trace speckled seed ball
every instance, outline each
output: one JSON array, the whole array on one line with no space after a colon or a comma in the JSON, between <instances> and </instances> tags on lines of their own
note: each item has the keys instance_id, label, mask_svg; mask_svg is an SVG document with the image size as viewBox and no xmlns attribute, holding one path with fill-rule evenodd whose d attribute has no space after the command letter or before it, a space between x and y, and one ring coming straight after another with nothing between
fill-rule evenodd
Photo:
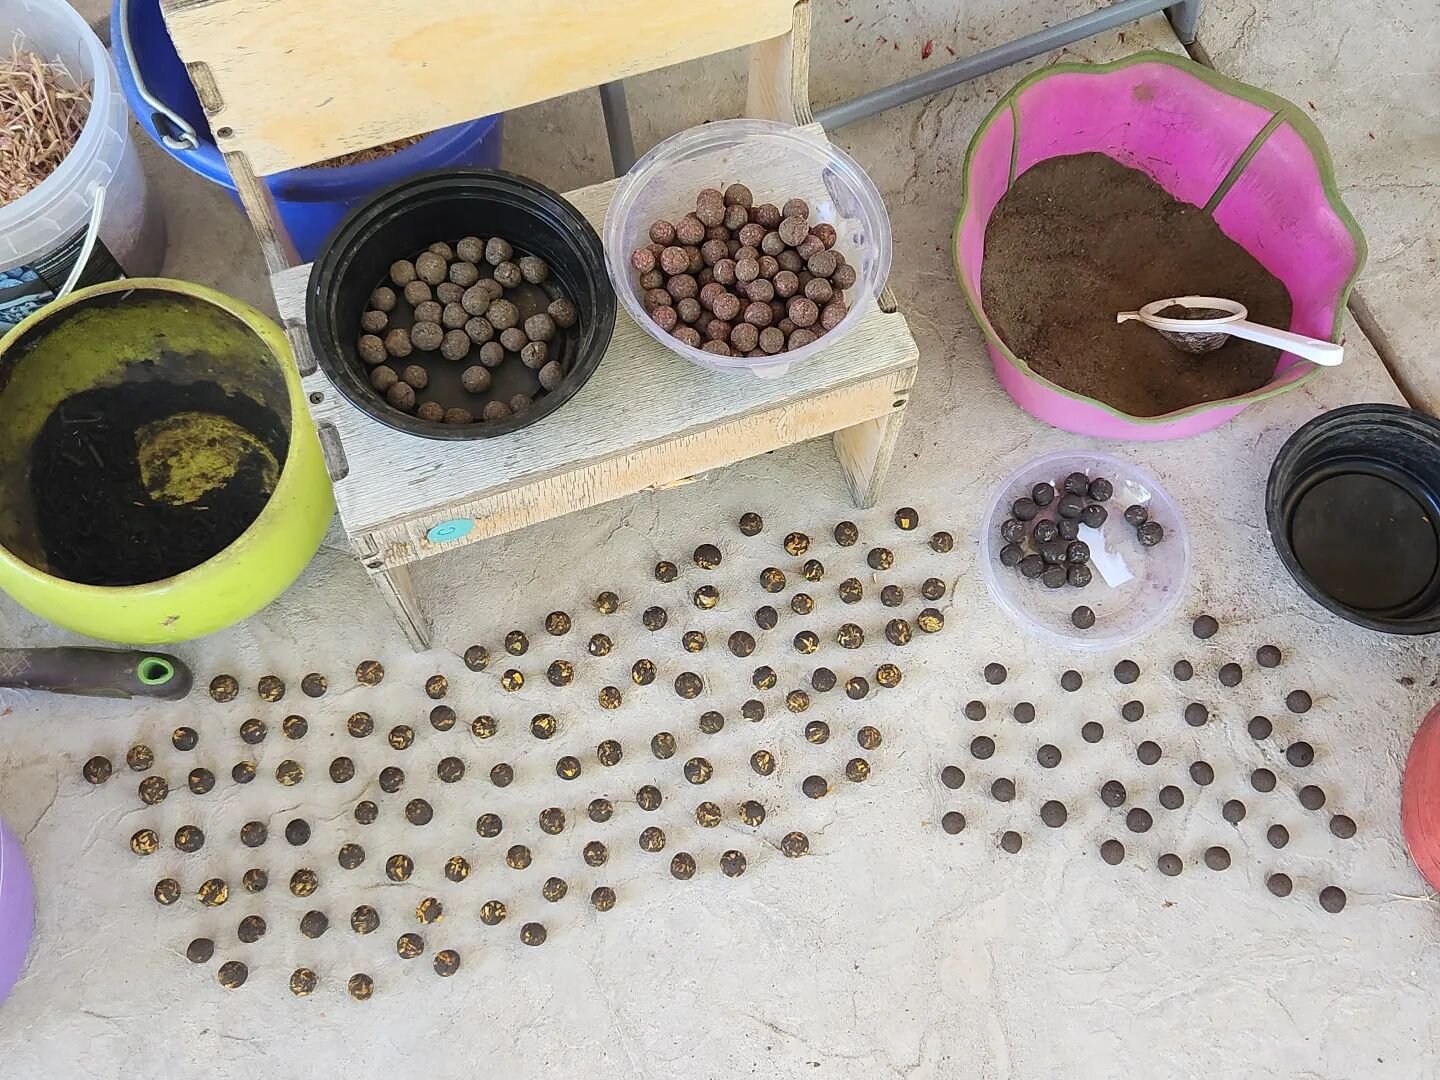
<instances>
[{"instance_id":1,"label":"speckled seed ball","mask_svg":"<svg viewBox=\"0 0 1440 1080\"><path fill-rule=\"evenodd\" d=\"M378 392L383 394L399 381L398 373L392 368L387 365L382 365L373 369L370 374L370 385Z\"/></svg>"},{"instance_id":2,"label":"speckled seed ball","mask_svg":"<svg viewBox=\"0 0 1440 1080\"><path fill-rule=\"evenodd\" d=\"M525 366L533 370L538 370L546 365L548 357L548 347L544 341L530 341L520 351L520 357Z\"/></svg>"},{"instance_id":3,"label":"speckled seed ball","mask_svg":"<svg viewBox=\"0 0 1440 1080\"><path fill-rule=\"evenodd\" d=\"M790 299L786 308L787 316L797 328L807 328L813 325L820 316L820 310L816 302L804 296L797 296Z\"/></svg>"},{"instance_id":4,"label":"speckled seed ball","mask_svg":"<svg viewBox=\"0 0 1440 1080\"><path fill-rule=\"evenodd\" d=\"M492 400L485 405L482 411L482 419L490 421L496 421L508 418L511 414L511 409L506 403L496 400Z\"/></svg>"},{"instance_id":5,"label":"speckled seed ball","mask_svg":"<svg viewBox=\"0 0 1440 1080\"><path fill-rule=\"evenodd\" d=\"M414 323L430 322L438 324L442 317L443 305L433 300L427 300L415 306L414 311Z\"/></svg>"},{"instance_id":6,"label":"speckled seed ball","mask_svg":"<svg viewBox=\"0 0 1440 1080\"><path fill-rule=\"evenodd\" d=\"M390 386L386 393L386 400L394 408L407 412L415 407L415 394L413 388L403 382L397 382Z\"/></svg>"},{"instance_id":7,"label":"speckled seed ball","mask_svg":"<svg viewBox=\"0 0 1440 1080\"><path fill-rule=\"evenodd\" d=\"M456 256L460 259L475 264L481 262L484 258L484 244L479 238L472 236L467 236L458 241L455 247Z\"/></svg>"},{"instance_id":8,"label":"speckled seed ball","mask_svg":"<svg viewBox=\"0 0 1440 1080\"><path fill-rule=\"evenodd\" d=\"M448 281L436 287L435 292L436 299L443 304L458 303L460 302L466 290L460 286Z\"/></svg>"},{"instance_id":9,"label":"speckled seed ball","mask_svg":"<svg viewBox=\"0 0 1440 1080\"><path fill-rule=\"evenodd\" d=\"M467 356L471 346L470 337L462 329L451 329L444 334L440 348L441 356L448 360L455 361L461 361Z\"/></svg>"},{"instance_id":10,"label":"speckled seed ball","mask_svg":"<svg viewBox=\"0 0 1440 1080\"><path fill-rule=\"evenodd\" d=\"M430 401L422 404L416 410L417 417L428 422L437 423L443 421L444 407L437 402Z\"/></svg>"},{"instance_id":11,"label":"speckled seed ball","mask_svg":"<svg viewBox=\"0 0 1440 1080\"><path fill-rule=\"evenodd\" d=\"M412 281L404 287L403 294L406 301L413 307L419 304L433 299L433 294L429 285L417 279Z\"/></svg>"},{"instance_id":12,"label":"speckled seed ball","mask_svg":"<svg viewBox=\"0 0 1440 1080\"><path fill-rule=\"evenodd\" d=\"M407 330L397 328L388 332L384 339L384 347L387 354L393 358L402 359L409 356L414 349Z\"/></svg>"},{"instance_id":13,"label":"speckled seed ball","mask_svg":"<svg viewBox=\"0 0 1440 1080\"><path fill-rule=\"evenodd\" d=\"M683 245L699 245L705 238L706 225L693 213L684 216L675 226L676 240Z\"/></svg>"},{"instance_id":14,"label":"speckled seed ball","mask_svg":"<svg viewBox=\"0 0 1440 1080\"><path fill-rule=\"evenodd\" d=\"M768 327L760 331L758 338L759 351L767 355L775 355L782 351L785 345L784 333L775 327Z\"/></svg>"},{"instance_id":15,"label":"speckled seed ball","mask_svg":"<svg viewBox=\"0 0 1440 1080\"><path fill-rule=\"evenodd\" d=\"M729 340L732 347L742 353L750 352L758 347L759 337L759 330L751 324L742 322L733 326L730 332Z\"/></svg>"},{"instance_id":16,"label":"speckled seed ball","mask_svg":"<svg viewBox=\"0 0 1440 1080\"><path fill-rule=\"evenodd\" d=\"M462 288L468 288L476 284L480 276L479 270L473 263L466 261L457 261L448 266L448 281Z\"/></svg>"},{"instance_id":17,"label":"speckled seed ball","mask_svg":"<svg viewBox=\"0 0 1440 1080\"><path fill-rule=\"evenodd\" d=\"M505 261L494 267L493 272L494 280L507 289L519 286L523 280L523 276L517 264Z\"/></svg>"},{"instance_id":18,"label":"speckled seed ball","mask_svg":"<svg viewBox=\"0 0 1440 1080\"><path fill-rule=\"evenodd\" d=\"M361 329L368 335L377 335L383 332L388 325L388 316L383 312L376 310L367 310L361 317Z\"/></svg>"},{"instance_id":19,"label":"speckled seed ball","mask_svg":"<svg viewBox=\"0 0 1440 1080\"><path fill-rule=\"evenodd\" d=\"M501 331L499 339L501 344L506 350L518 353L529 342L522 330L517 327L512 327Z\"/></svg>"},{"instance_id":20,"label":"speckled seed ball","mask_svg":"<svg viewBox=\"0 0 1440 1080\"><path fill-rule=\"evenodd\" d=\"M494 267L510 260L514 254L512 246L505 240L499 237L493 237L487 243L485 249L485 261Z\"/></svg>"},{"instance_id":21,"label":"speckled seed ball","mask_svg":"<svg viewBox=\"0 0 1440 1080\"><path fill-rule=\"evenodd\" d=\"M835 329L844 319L848 313L848 308L844 302L839 300L833 300L822 308L820 319L820 325L827 331Z\"/></svg>"},{"instance_id":22,"label":"speckled seed ball","mask_svg":"<svg viewBox=\"0 0 1440 1080\"><path fill-rule=\"evenodd\" d=\"M444 411L443 422L447 424L469 424L474 422L474 416L469 410L458 407L454 407Z\"/></svg>"},{"instance_id":23,"label":"speckled seed ball","mask_svg":"<svg viewBox=\"0 0 1440 1080\"><path fill-rule=\"evenodd\" d=\"M416 390L424 389L428 384L428 374L425 368L419 365L408 365L401 373L402 380Z\"/></svg>"},{"instance_id":24,"label":"speckled seed ball","mask_svg":"<svg viewBox=\"0 0 1440 1080\"><path fill-rule=\"evenodd\" d=\"M547 280L550 274L550 269L547 263L537 256L527 255L520 258L517 263L523 278L528 283L537 285Z\"/></svg>"},{"instance_id":25,"label":"speckled seed ball","mask_svg":"<svg viewBox=\"0 0 1440 1080\"><path fill-rule=\"evenodd\" d=\"M462 386L468 393L484 393L490 388L492 381L491 373L485 367L476 365L468 368L461 375Z\"/></svg>"},{"instance_id":26,"label":"speckled seed ball","mask_svg":"<svg viewBox=\"0 0 1440 1080\"><path fill-rule=\"evenodd\" d=\"M416 266L408 260L398 260L391 264L389 272L390 279L395 286L403 289L412 282L416 280Z\"/></svg>"},{"instance_id":27,"label":"speckled seed ball","mask_svg":"<svg viewBox=\"0 0 1440 1080\"><path fill-rule=\"evenodd\" d=\"M431 352L437 350L443 342L444 331L439 324L432 322L418 322L411 328L410 339L413 347L423 352Z\"/></svg>"},{"instance_id":28,"label":"speckled seed ball","mask_svg":"<svg viewBox=\"0 0 1440 1080\"><path fill-rule=\"evenodd\" d=\"M540 386L546 391L553 391L560 385L564 376L563 370L557 361L550 361L541 368L538 375Z\"/></svg>"},{"instance_id":29,"label":"speckled seed ball","mask_svg":"<svg viewBox=\"0 0 1440 1080\"><path fill-rule=\"evenodd\" d=\"M370 295L369 304L371 308L382 313L388 313L394 310L397 302L397 296L394 290L386 286L380 286Z\"/></svg>"},{"instance_id":30,"label":"speckled seed ball","mask_svg":"<svg viewBox=\"0 0 1440 1080\"><path fill-rule=\"evenodd\" d=\"M368 333L358 338L357 351L362 361L368 365L373 366L383 363L388 355L385 343L380 337Z\"/></svg>"},{"instance_id":31,"label":"speckled seed ball","mask_svg":"<svg viewBox=\"0 0 1440 1080\"><path fill-rule=\"evenodd\" d=\"M515 304L502 298L494 301L490 304L486 312L486 318L496 330L503 331L516 327L519 322L519 311Z\"/></svg>"},{"instance_id":32,"label":"speckled seed ball","mask_svg":"<svg viewBox=\"0 0 1440 1080\"><path fill-rule=\"evenodd\" d=\"M448 269L446 261L443 256L427 251L416 259L414 265L416 276L422 281L431 286L437 285L446 279Z\"/></svg>"},{"instance_id":33,"label":"speckled seed ball","mask_svg":"<svg viewBox=\"0 0 1440 1080\"><path fill-rule=\"evenodd\" d=\"M460 303L450 303L443 306L439 320L441 327L448 331L458 330L463 328L469 317Z\"/></svg>"},{"instance_id":34,"label":"speckled seed ball","mask_svg":"<svg viewBox=\"0 0 1440 1080\"><path fill-rule=\"evenodd\" d=\"M505 349L498 341L491 340L482 345L479 354L480 363L489 368L498 367L505 359Z\"/></svg>"}]
</instances>

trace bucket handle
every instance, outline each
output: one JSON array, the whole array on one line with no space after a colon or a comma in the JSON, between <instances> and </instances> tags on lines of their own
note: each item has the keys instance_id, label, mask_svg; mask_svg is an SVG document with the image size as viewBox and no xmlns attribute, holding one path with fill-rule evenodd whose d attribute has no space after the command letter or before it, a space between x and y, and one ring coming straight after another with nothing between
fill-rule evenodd
<instances>
[{"instance_id":1,"label":"bucket handle","mask_svg":"<svg viewBox=\"0 0 1440 1080\"><path fill-rule=\"evenodd\" d=\"M132 46L129 14L130 0L119 0L120 36L125 59L139 95L150 107L152 120L165 146L175 151L199 149L199 139L195 129L189 122L154 96L146 83Z\"/></svg>"},{"instance_id":2,"label":"bucket handle","mask_svg":"<svg viewBox=\"0 0 1440 1080\"><path fill-rule=\"evenodd\" d=\"M65 283L56 294L53 302L61 300L73 291L93 252L98 238L100 224L102 220L107 188L103 185L97 184L92 187L93 198L92 210L85 237L79 254Z\"/></svg>"}]
</instances>

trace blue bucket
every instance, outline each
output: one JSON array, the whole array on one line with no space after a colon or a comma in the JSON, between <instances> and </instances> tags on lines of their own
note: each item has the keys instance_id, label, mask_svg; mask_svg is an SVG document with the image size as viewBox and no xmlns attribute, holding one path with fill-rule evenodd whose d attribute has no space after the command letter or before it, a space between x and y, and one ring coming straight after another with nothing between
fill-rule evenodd
<instances>
[{"instance_id":1,"label":"blue bucket","mask_svg":"<svg viewBox=\"0 0 1440 1080\"><path fill-rule=\"evenodd\" d=\"M501 154L502 116L490 116L435 131L412 146L375 161L332 168L301 168L264 178L276 201L278 212L303 261L313 261L328 235L350 209L375 191L418 172L455 166L498 167ZM238 201L234 185L184 65L173 46L159 9L159 0L114 0L112 11L111 49L127 104L148 136L189 169L227 189ZM188 123L195 133L197 146L175 137L181 132L143 96L136 80L137 69L151 96ZM129 48L123 35L128 27Z\"/></svg>"}]
</instances>

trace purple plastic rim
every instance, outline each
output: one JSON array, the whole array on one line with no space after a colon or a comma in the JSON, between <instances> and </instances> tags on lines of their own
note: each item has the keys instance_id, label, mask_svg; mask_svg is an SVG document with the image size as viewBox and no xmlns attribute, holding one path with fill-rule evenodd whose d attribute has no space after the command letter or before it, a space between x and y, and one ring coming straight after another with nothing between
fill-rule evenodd
<instances>
[{"instance_id":1,"label":"purple plastic rim","mask_svg":"<svg viewBox=\"0 0 1440 1080\"><path fill-rule=\"evenodd\" d=\"M1066 63L1049 66L1019 81L997 103L972 137L964 162L964 193L952 236L952 258L958 282L973 317L984 335L998 381L1022 409L1054 426L1081 434L1143 441L1179 438L1213 429L1253 404L1298 386L1318 374L1318 368L1285 353L1271 381L1252 393L1203 403L1152 418L1135 416L1064 388L1037 374L1004 344L986 316L977 289L968 278L962 247L972 214L994 212L975 210L977 153L991 134L1009 138L1010 182L1025 169L1016 169L1020 148L1018 99L1030 88L1054 77L1073 76L1104 78L1137 66L1162 65L1194 78L1199 84L1266 112L1270 120L1258 129L1249 146L1229 164L1228 172L1210 196L1206 211L1219 216L1227 196L1240 186L1248 166L1279 136L1300 141L1308 152L1320 193L1351 246L1348 274L1328 308L1334 314L1325 326L1305 327L1297 310L1292 329L1340 341L1348 296L1366 260L1364 236L1339 196L1329 152L1322 135L1304 111L1285 99L1169 53L1146 51L1105 64ZM1174 185L1162 183L1175 194Z\"/></svg>"},{"instance_id":2,"label":"purple plastic rim","mask_svg":"<svg viewBox=\"0 0 1440 1080\"><path fill-rule=\"evenodd\" d=\"M33 930L34 908L33 885L20 843L4 822L0 820L0 1002L4 1001L19 975L24 964Z\"/></svg>"}]
</instances>

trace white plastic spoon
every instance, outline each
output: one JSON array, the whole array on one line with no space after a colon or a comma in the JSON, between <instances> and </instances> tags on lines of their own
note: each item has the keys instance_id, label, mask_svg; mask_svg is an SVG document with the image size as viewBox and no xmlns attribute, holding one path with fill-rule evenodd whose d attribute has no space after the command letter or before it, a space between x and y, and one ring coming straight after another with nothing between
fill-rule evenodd
<instances>
[{"instance_id":1,"label":"white plastic spoon","mask_svg":"<svg viewBox=\"0 0 1440 1080\"><path fill-rule=\"evenodd\" d=\"M1248 321L1246 306L1225 298L1194 295L1157 300L1137 310L1117 313L1117 323L1138 320L1158 331L1177 348L1189 353L1202 354L1218 349L1231 335L1275 347L1320 365L1335 366L1343 361L1343 349L1341 345ZM1192 309L1204 314L1193 318L1173 318L1161 316L1159 312L1173 306Z\"/></svg>"}]
</instances>

